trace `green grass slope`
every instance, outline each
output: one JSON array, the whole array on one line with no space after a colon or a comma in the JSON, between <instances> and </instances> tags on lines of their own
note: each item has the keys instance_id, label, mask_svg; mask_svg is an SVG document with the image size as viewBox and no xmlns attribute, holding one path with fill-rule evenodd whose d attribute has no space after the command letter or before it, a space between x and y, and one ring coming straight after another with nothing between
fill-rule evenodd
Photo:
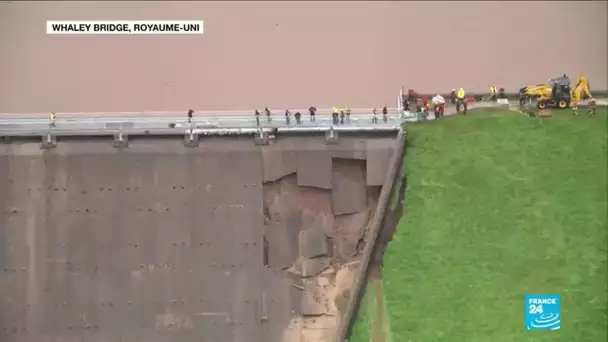
<instances>
[{"instance_id":1,"label":"green grass slope","mask_svg":"<svg viewBox=\"0 0 608 342\"><path fill-rule=\"evenodd\" d=\"M447 117L440 121L408 125L410 143L405 160L408 179L405 214L385 257L384 286L394 342L462 342L559 341L604 342L607 334L607 205L607 110L601 107L596 117L574 116L571 111L554 111L553 118L531 119L511 112L499 111L475 112L466 117ZM558 331L524 331L524 294L558 293L562 296L562 328Z\"/></svg>"}]
</instances>

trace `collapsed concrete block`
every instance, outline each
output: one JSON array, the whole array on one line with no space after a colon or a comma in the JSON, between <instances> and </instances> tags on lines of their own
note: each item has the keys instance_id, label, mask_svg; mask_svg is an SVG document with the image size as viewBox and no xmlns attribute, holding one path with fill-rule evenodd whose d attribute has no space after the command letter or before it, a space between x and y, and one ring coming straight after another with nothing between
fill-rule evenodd
<instances>
[{"instance_id":1,"label":"collapsed concrete block","mask_svg":"<svg viewBox=\"0 0 608 342\"><path fill-rule=\"evenodd\" d=\"M306 258L302 260L301 264L302 276L305 277L309 277L316 276L331 265L331 259L328 257L317 257L319 258L310 259Z\"/></svg>"},{"instance_id":2,"label":"collapsed concrete block","mask_svg":"<svg viewBox=\"0 0 608 342\"><path fill-rule=\"evenodd\" d=\"M299 244L299 255L308 258L313 258L328 255L328 247L327 240L326 236L324 232L315 228L300 231L298 238Z\"/></svg>"}]
</instances>

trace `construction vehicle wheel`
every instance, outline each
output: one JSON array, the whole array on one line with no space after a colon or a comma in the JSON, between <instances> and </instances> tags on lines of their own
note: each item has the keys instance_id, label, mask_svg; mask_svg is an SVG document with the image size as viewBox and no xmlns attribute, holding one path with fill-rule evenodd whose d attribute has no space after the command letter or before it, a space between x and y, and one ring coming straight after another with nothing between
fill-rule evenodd
<instances>
[{"instance_id":1,"label":"construction vehicle wheel","mask_svg":"<svg viewBox=\"0 0 608 342\"><path fill-rule=\"evenodd\" d=\"M559 108L567 108L568 106L568 105L567 101L563 100L560 100L558 104Z\"/></svg>"},{"instance_id":2,"label":"construction vehicle wheel","mask_svg":"<svg viewBox=\"0 0 608 342\"><path fill-rule=\"evenodd\" d=\"M546 107L546 103L544 102L538 102L537 106L539 110L540 109L545 109Z\"/></svg>"}]
</instances>

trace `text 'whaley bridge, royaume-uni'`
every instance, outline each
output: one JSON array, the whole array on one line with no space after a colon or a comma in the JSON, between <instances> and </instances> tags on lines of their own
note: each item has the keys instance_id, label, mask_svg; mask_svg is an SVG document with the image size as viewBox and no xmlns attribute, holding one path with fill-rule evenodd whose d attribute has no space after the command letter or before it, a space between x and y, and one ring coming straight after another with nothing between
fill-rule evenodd
<instances>
[{"instance_id":1,"label":"text 'whaley bridge, royaume-uni'","mask_svg":"<svg viewBox=\"0 0 608 342\"><path fill-rule=\"evenodd\" d=\"M91 24L81 23L79 24L53 24L52 27L54 32L111 32L115 31L132 32L132 31L139 32L187 32L191 31L193 32L200 31L200 24L185 24L183 25L174 23L160 24L141 24L137 23L130 25L125 23L119 24Z\"/></svg>"}]
</instances>

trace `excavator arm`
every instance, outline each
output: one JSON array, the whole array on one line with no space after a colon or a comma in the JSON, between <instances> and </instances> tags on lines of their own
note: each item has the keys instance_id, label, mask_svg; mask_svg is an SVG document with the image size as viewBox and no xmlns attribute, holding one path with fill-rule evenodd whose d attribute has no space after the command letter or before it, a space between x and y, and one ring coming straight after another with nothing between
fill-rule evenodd
<instances>
[{"instance_id":1,"label":"excavator arm","mask_svg":"<svg viewBox=\"0 0 608 342\"><path fill-rule=\"evenodd\" d=\"M581 76L576 86L572 91L571 98L571 107L576 110L579 104L582 99L587 98L593 100L590 90L589 84L586 76Z\"/></svg>"}]
</instances>

